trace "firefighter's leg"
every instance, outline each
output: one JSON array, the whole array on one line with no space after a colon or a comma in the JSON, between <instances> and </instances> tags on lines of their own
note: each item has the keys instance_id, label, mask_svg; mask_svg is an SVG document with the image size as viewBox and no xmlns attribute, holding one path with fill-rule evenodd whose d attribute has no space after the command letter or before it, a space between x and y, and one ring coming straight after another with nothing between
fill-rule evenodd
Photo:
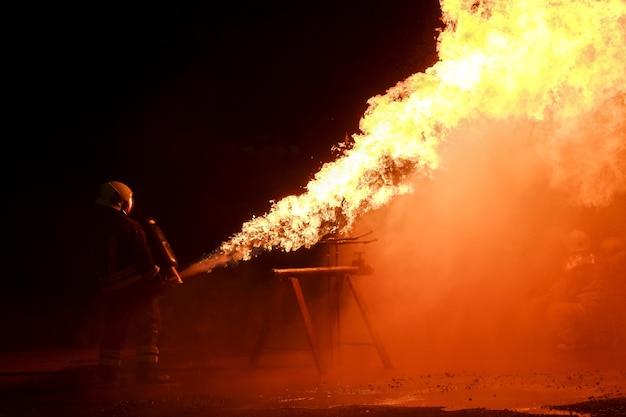
<instances>
[{"instance_id":1,"label":"firefighter's leg","mask_svg":"<svg viewBox=\"0 0 626 417\"><path fill-rule=\"evenodd\" d=\"M113 350L101 349L100 353L98 370L100 381L106 384L110 383L114 383L117 379L121 365L121 350Z\"/></svg>"},{"instance_id":2,"label":"firefighter's leg","mask_svg":"<svg viewBox=\"0 0 626 417\"><path fill-rule=\"evenodd\" d=\"M101 382L106 383L111 383L115 382L118 376L122 361L122 351L128 325L129 321L127 314L118 305L106 305L104 310L102 339L100 347L99 364L99 374Z\"/></svg>"},{"instance_id":3,"label":"firefighter's leg","mask_svg":"<svg viewBox=\"0 0 626 417\"><path fill-rule=\"evenodd\" d=\"M135 318L135 325L137 333L136 372L136 376L139 383L146 384L156 384L168 382L170 378L166 375L160 375L158 371L159 361L159 349L158 338L161 325L160 311L157 297L147 301L142 309L137 314Z\"/></svg>"},{"instance_id":4,"label":"firefighter's leg","mask_svg":"<svg viewBox=\"0 0 626 417\"><path fill-rule=\"evenodd\" d=\"M566 302L564 303L556 303L551 305L548 310L548 320L552 327L556 338L556 348L560 350L574 350L588 347L588 340L585 339L584 312L581 306L577 303L572 303Z\"/></svg>"}]
</instances>

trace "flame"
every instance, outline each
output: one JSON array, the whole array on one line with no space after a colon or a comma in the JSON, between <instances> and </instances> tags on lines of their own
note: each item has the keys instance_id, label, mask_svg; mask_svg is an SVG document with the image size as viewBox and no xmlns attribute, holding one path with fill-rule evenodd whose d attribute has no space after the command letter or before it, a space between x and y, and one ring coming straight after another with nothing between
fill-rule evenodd
<instances>
[{"instance_id":1,"label":"flame","mask_svg":"<svg viewBox=\"0 0 626 417\"><path fill-rule=\"evenodd\" d=\"M572 203L583 205L606 205L615 194L626 190L626 8L625 0L516 0L441 0L442 19L445 25L437 40L439 61L422 73L417 73L389 88L386 93L369 99L368 108L360 121L360 132L352 135L353 147L342 146L343 154L336 160L324 165L299 196L292 195L274 203L268 213L244 223L242 229L195 266L207 270L230 261L249 260L259 252L277 249L291 251L316 244L325 234L349 232L355 221L363 214L381 207L396 197L412 191L410 177L430 178L440 165L439 146L448 139L450 131L461 124L479 120L526 120L537 124L546 142L540 148L553 167L552 186L567 189ZM590 135L589 126L597 130Z\"/></svg>"}]
</instances>

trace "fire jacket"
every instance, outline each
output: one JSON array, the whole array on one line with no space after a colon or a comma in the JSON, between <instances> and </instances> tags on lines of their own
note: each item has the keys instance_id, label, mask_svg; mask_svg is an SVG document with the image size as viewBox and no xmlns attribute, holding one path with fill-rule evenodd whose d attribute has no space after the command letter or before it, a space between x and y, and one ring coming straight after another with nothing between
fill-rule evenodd
<instances>
[{"instance_id":1,"label":"fire jacket","mask_svg":"<svg viewBox=\"0 0 626 417\"><path fill-rule=\"evenodd\" d=\"M149 248L145 232L139 222L129 217L124 213L103 205L95 204L93 208L93 215L89 240L92 261L101 292L106 294L121 290L139 282L143 283L150 282L160 283L159 267L155 264Z\"/></svg>"}]
</instances>

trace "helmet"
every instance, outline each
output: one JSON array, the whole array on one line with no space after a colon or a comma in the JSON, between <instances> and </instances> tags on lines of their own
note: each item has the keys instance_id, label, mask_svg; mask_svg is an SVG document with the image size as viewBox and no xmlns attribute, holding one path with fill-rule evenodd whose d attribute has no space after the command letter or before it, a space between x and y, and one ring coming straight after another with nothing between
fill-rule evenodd
<instances>
[{"instance_id":1,"label":"helmet","mask_svg":"<svg viewBox=\"0 0 626 417\"><path fill-rule=\"evenodd\" d=\"M570 254L582 252L587 252L591 250L591 242L589 236L584 232L580 230L575 229L566 234L564 243L567 251Z\"/></svg>"},{"instance_id":2,"label":"helmet","mask_svg":"<svg viewBox=\"0 0 626 417\"><path fill-rule=\"evenodd\" d=\"M95 204L99 204L107 206L124 213L129 214L133 208L134 204L133 196L133 192L128 186L121 182L115 181L110 181L101 185L99 191Z\"/></svg>"}]
</instances>

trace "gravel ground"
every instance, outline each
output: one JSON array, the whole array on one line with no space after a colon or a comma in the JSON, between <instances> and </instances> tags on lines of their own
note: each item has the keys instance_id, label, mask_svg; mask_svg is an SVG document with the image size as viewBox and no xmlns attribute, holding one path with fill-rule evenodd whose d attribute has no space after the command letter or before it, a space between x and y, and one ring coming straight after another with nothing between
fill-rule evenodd
<instances>
[{"instance_id":1,"label":"gravel ground","mask_svg":"<svg viewBox=\"0 0 626 417\"><path fill-rule=\"evenodd\" d=\"M320 376L305 356L289 361L270 358L254 370L247 366L247 358L208 358L200 351L180 349L163 356L162 366L172 377L172 383L158 386L140 386L135 383L131 366L125 368L118 383L106 386L98 383L95 371L95 351L52 351L0 353L0 388L0 416L111 416L128 417L151 416L332 416L342 417L363 416L527 416L531 415L626 416L626 371L622 361L603 357L603 361L549 369L542 365L531 371L453 369L436 371L360 369L357 376L355 369L337 369ZM616 358L624 352L615 352Z\"/></svg>"}]
</instances>

